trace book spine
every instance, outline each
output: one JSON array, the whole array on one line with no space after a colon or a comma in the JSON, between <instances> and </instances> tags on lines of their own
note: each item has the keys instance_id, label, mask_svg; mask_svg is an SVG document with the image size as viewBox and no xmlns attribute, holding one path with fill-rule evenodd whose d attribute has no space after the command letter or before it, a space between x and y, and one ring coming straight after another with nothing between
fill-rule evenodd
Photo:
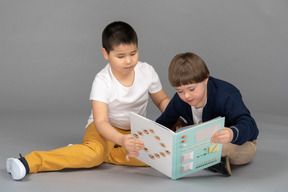
<instances>
[{"instance_id":1,"label":"book spine","mask_svg":"<svg viewBox=\"0 0 288 192\"><path fill-rule=\"evenodd\" d=\"M172 158L172 179L175 180L177 179L177 154L178 154L177 151L178 147L177 149L177 135L173 135L173 143Z\"/></svg>"}]
</instances>

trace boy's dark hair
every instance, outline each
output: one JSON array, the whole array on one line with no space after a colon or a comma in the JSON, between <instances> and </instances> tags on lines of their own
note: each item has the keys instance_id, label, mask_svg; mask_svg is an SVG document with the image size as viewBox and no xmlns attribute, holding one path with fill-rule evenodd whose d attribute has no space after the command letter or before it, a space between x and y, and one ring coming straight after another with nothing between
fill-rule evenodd
<instances>
[{"instance_id":1,"label":"boy's dark hair","mask_svg":"<svg viewBox=\"0 0 288 192\"><path fill-rule=\"evenodd\" d=\"M112 51L114 47L119 45L122 44L128 45L131 44L136 44L137 48L138 46L138 40L137 35L134 29L128 24L124 22L120 21L116 21L116 22L111 23L103 30L102 37L102 43L103 49L104 47L108 54Z\"/></svg>"},{"instance_id":2,"label":"boy's dark hair","mask_svg":"<svg viewBox=\"0 0 288 192\"><path fill-rule=\"evenodd\" d=\"M174 87L178 87L184 85L202 82L203 81L207 78L209 77L209 71L204 61L197 55L193 53L189 52L186 53L180 54L179 54L174 57L171 62L169 67L168 76L170 84Z\"/></svg>"}]
</instances>

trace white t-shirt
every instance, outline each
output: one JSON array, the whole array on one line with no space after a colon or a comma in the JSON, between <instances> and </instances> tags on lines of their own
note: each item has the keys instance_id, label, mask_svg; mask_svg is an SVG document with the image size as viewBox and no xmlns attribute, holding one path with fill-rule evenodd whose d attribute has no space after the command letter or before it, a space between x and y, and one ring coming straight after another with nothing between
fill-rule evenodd
<instances>
[{"instance_id":1,"label":"white t-shirt","mask_svg":"<svg viewBox=\"0 0 288 192\"><path fill-rule=\"evenodd\" d=\"M191 106L193 119L195 125L196 124L202 123L202 117L203 111L203 107L201 108L196 109L194 106Z\"/></svg>"},{"instance_id":2,"label":"white t-shirt","mask_svg":"<svg viewBox=\"0 0 288 192\"><path fill-rule=\"evenodd\" d=\"M130 112L134 112L142 116L146 116L146 109L149 97L149 93L156 93L163 89L159 78L153 67L151 65L139 61L135 67L135 74L134 81L132 86L128 87L123 86L114 76L111 70L111 67L109 63L97 74L93 82L90 96L90 100L95 100L107 103L108 107L108 113L109 121L111 125L124 130L130 130ZM93 112L91 111L87 126L93 122Z\"/></svg>"},{"instance_id":3,"label":"white t-shirt","mask_svg":"<svg viewBox=\"0 0 288 192\"><path fill-rule=\"evenodd\" d=\"M199 108L197 109L193 106L191 106L192 113L193 119L194 124L197 124L202 123L203 107L204 108L207 102L207 98L204 105L202 108Z\"/></svg>"}]
</instances>

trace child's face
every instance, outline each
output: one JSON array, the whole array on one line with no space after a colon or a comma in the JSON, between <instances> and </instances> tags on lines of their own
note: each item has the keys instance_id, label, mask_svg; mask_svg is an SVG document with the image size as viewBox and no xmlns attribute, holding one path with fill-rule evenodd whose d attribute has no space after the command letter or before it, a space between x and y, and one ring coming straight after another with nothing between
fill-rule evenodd
<instances>
[{"instance_id":1,"label":"child's face","mask_svg":"<svg viewBox=\"0 0 288 192\"><path fill-rule=\"evenodd\" d=\"M190 105L196 107L194 108L199 108L204 107L206 101L207 95L207 86L208 78L203 81L199 83L196 83L185 85L180 86L175 88L179 96L182 100Z\"/></svg>"},{"instance_id":2,"label":"child's face","mask_svg":"<svg viewBox=\"0 0 288 192\"><path fill-rule=\"evenodd\" d=\"M119 45L114 47L114 49L110 51L109 55L103 47L102 51L105 59L108 60L111 66L112 71L115 76L121 76L121 77L129 75L134 69L138 61L138 52L137 45L135 44L125 45L127 44L121 44Z\"/></svg>"}]
</instances>

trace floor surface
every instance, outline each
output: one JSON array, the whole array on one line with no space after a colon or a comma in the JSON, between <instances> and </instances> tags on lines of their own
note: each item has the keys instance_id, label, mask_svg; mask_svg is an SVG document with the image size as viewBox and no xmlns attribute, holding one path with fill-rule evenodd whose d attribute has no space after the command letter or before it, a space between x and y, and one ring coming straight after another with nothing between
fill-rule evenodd
<instances>
[{"instance_id":1,"label":"floor surface","mask_svg":"<svg viewBox=\"0 0 288 192\"><path fill-rule=\"evenodd\" d=\"M78 191L99 191L103 192L108 191L145 191L149 192L158 191L172 192L179 191L214 191L229 192L246 191L260 192L288 191L288 168L287 164L288 160L288 153L286 149L288 145L288 128L287 117L281 117L266 115L254 115L260 130L260 134L258 142L258 150L252 163L244 166L232 166L232 177L225 177L203 170L178 180L174 181L150 167L131 167L106 164L90 169L69 169L57 172L48 172L28 175L21 181L13 181L10 175L6 172L5 163L7 157L18 157L19 152L25 155L35 150L49 150L67 145L71 143L80 143L84 132L84 128L89 114L83 114L55 113L51 114L35 113L28 113L10 114L6 113L0 115L0 192L7 192L27 191L31 192L38 191L44 192L49 191L67 191L71 192Z\"/></svg>"}]
</instances>

